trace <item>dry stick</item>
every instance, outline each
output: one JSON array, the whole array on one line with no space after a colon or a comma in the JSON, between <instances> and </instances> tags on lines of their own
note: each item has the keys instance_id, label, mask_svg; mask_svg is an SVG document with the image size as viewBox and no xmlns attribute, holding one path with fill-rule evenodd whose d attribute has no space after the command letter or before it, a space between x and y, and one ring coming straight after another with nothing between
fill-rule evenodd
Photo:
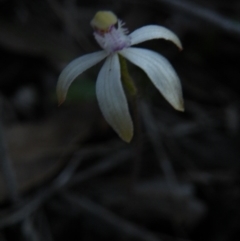
<instances>
[{"instance_id":1,"label":"dry stick","mask_svg":"<svg viewBox=\"0 0 240 241\"><path fill-rule=\"evenodd\" d=\"M4 136L3 129L1 121L0 122L0 164L1 172L3 176L6 187L6 190L8 194L10 200L13 204L18 202L19 198L18 190L17 185L15 174L14 169L13 171L12 163L7 153L7 151L6 144L4 140Z\"/></svg>"},{"instance_id":2,"label":"dry stick","mask_svg":"<svg viewBox=\"0 0 240 241\"><path fill-rule=\"evenodd\" d=\"M132 187L134 188L135 185L139 177L141 169L142 159L142 136L140 118L138 104L138 95L137 95L132 98L133 120L134 122L135 136L135 149L134 164L132 176Z\"/></svg>"},{"instance_id":3,"label":"dry stick","mask_svg":"<svg viewBox=\"0 0 240 241\"><path fill-rule=\"evenodd\" d=\"M13 204L17 203L19 200L19 196L17 183L15 173L13 169L12 163L11 160L8 155L7 151L7 147L6 143L4 139L4 132L1 119L1 115L0 117L0 166L1 170L0 174L4 175L3 176L6 187L6 190L8 194L8 196L10 200ZM0 111L2 111L2 104L0 107L1 108Z\"/></svg>"},{"instance_id":4,"label":"dry stick","mask_svg":"<svg viewBox=\"0 0 240 241\"><path fill-rule=\"evenodd\" d=\"M78 43L82 48L84 50L92 49L92 47L88 39L87 38L81 31L78 27L78 25L73 16L72 11L71 13L69 7L63 6L57 1L55 0L47 0L47 1L49 5L52 9L56 15L64 25L66 28L66 29L70 34ZM70 2L66 1L65 0L65 5Z\"/></svg>"},{"instance_id":5,"label":"dry stick","mask_svg":"<svg viewBox=\"0 0 240 241\"><path fill-rule=\"evenodd\" d=\"M240 23L236 21L234 21L219 14L218 13L200 6L191 2L184 0L156 0L154 1L160 2L168 6L170 6L176 9L181 11L208 22L218 27L227 32L240 36Z\"/></svg>"},{"instance_id":6,"label":"dry stick","mask_svg":"<svg viewBox=\"0 0 240 241\"><path fill-rule=\"evenodd\" d=\"M81 211L83 210L96 216L107 222L110 225L116 228L123 233L130 236L137 238L137 240L148 241L160 241L160 239L152 233L142 227L137 226L137 225L126 220L118 216L107 209L85 197L80 197L72 194L66 193L65 194L61 196L69 203L77 209Z\"/></svg>"},{"instance_id":7,"label":"dry stick","mask_svg":"<svg viewBox=\"0 0 240 241\"><path fill-rule=\"evenodd\" d=\"M177 183L177 179L175 173L171 164L163 148L162 142L160 136L159 138L157 124L154 119L150 111L150 109L145 102L142 102L141 105L142 117L146 127L147 133L155 151L158 159L160 162L161 167L169 184L174 185L178 184Z\"/></svg>"},{"instance_id":8,"label":"dry stick","mask_svg":"<svg viewBox=\"0 0 240 241\"><path fill-rule=\"evenodd\" d=\"M16 179L14 170L13 169L11 161L7 154L6 145L6 144L3 139L3 129L1 121L0 122L0 160L3 177L4 177L7 190L10 200L11 201L13 205L17 205L21 198L18 191ZM37 235L35 231L31 221L29 217L25 217L20 224L21 226L21 230L23 235L26 240L36 241L38 240Z\"/></svg>"},{"instance_id":9,"label":"dry stick","mask_svg":"<svg viewBox=\"0 0 240 241\"><path fill-rule=\"evenodd\" d=\"M122 150L118 152L117 152L112 155L105 158L99 162L99 164L94 165L96 166L91 167L85 171L80 172L80 173L73 178L67 185L68 186L72 186L76 184L78 184L91 178L95 176L110 170L121 164L125 162L130 158L132 154L131 151L127 150Z\"/></svg>"},{"instance_id":10,"label":"dry stick","mask_svg":"<svg viewBox=\"0 0 240 241\"><path fill-rule=\"evenodd\" d=\"M41 206L45 200L49 198L62 188L70 186L76 184L80 184L80 183L89 179L95 176L103 173L110 170L115 167L127 161L131 156L131 150L125 151L122 150L100 161L100 163L92 167L87 170L82 172L74 179L70 183L72 175L71 175L82 160L84 156L82 152L81 159L79 156L77 161L75 156L70 162L70 163L59 175L50 185L41 192L37 193L31 200L27 202L20 208L16 210L8 210L10 211L0 213L0 229L20 222L29 216ZM88 152L84 154L90 154Z\"/></svg>"},{"instance_id":11,"label":"dry stick","mask_svg":"<svg viewBox=\"0 0 240 241\"><path fill-rule=\"evenodd\" d=\"M42 240L47 241L54 241L53 239L53 235L51 231L51 226L47 217L45 214L44 210L41 212L39 212L38 217L39 232L43 235L40 236L42 236Z\"/></svg>"}]
</instances>

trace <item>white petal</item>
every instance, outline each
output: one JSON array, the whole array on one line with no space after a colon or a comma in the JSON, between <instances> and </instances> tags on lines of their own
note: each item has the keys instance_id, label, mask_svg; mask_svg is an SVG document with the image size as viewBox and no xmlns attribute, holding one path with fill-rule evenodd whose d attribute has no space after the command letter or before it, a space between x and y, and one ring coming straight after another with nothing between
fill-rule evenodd
<instances>
[{"instance_id":1,"label":"white petal","mask_svg":"<svg viewBox=\"0 0 240 241\"><path fill-rule=\"evenodd\" d=\"M149 25L140 28L136 30L129 35L131 39L131 45L133 45L149 40L153 39L157 39L162 38L166 40L169 40L176 44L181 51L182 47L182 46L180 41L176 34L164 27L155 25Z\"/></svg>"},{"instance_id":2,"label":"white petal","mask_svg":"<svg viewBox=\"0 0 240 241\"><path fill-rule=\"evenodd\" d=\"M180 80L175 71L167 59L155 52L146 49L136 48L129 48L118 52L131 62L139 67L145 71L145 72L159 91L160 91L167 101L176 109L180 111L184 111L182 92Z\"/></svg>"},{"instance_id":3,"label":"white petal","mask_svg":"<svg viewBox=\"0 0 240 241\"><path fill-rule=\"evenodd\" d=\"M108 55L105 51L100 51L82 56L76 59L71 62L64 68L59 77L57 85L57 92L59 103L60 105L65 100L67 93L69 87L75 78L79 75L86 70L99 62L103 59Z\"/></svg>"},{"instance_id":4,"label":"white petal","mask_svg":"<svg viewBox=\"0 0 240 241\"><path fill-rule=\"evenodd\" d=\"M128 142L132 139L133 133L133 126L131 118L129 111L126 97L122 86L120 72L120 65L117 53L108 57L105 62L99 73L97 80L96 88L97 98L102 112L106 120L119 135L124 141Z\"/></svg>"}]
</instances>

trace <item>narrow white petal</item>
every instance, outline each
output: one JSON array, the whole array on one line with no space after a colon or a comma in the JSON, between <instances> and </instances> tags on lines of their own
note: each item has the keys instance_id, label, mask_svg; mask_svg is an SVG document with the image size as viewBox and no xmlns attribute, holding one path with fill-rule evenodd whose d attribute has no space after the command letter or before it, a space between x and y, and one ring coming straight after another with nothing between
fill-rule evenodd
<instances>
[{"instance_id":1,"label":"narrow white petal","mask_svg":"<svg viewBox=\"0 0 240 241\"><path fill-rule=\"evenodd\" d=\"M176 34L164 27L155 25L149 25L140 28L136 30L129 35L131 39L131 45L133 45L149 40L153 39L157 39L161 38L163 39L172 41L173 43L177 45L177 46L181 51L182 47L181 43L180 41Z\"/></svg>"},{"instance_id":2,"label":"narrow white petal","mask_svg":"<svg viewBox=\"0 0 240 241\"><path fill-rule=\"evenodd\" d=\"M108 57L105 62L99 73L97 80L96 88L97 98L102 112L106 120L111 126L119 135L124 141L128 142L132 139L133 133L133 126L130 114L129 112L127 100L122 86L120 72L120 65L117 53Z\"/></svg>"},{"instance_id":3,"label":"narrow white petal","mask_svg":"<svg viewBox=\"0 0 240 241\"><path fill-rule=\"evenodd\" d=\"M59 77L57 85L57 92L59 103L60 105L65 100L67 93L69 87L75 78L79 75L86 70L99 62L103 59L108 55L105 51L100 51L82 56L76 59L71 62L64 68Z\"/></svg>"},{"instance_id":4,"label":"narrow white petal","mask_svg":"<svg viewBox=\"0 0 240 241\"><path fill-rule=\"evenodd\" d=\"M162 94L169 103L176 109L183 112L184 108L181 85L179 78L171 65L167 59L157 53L150 50L138 48L134 48L130 47L132 48L125 49L119 52L122 55L131 62L139 67L144 70L155 86Z\"/></svg>"}]
</instances>

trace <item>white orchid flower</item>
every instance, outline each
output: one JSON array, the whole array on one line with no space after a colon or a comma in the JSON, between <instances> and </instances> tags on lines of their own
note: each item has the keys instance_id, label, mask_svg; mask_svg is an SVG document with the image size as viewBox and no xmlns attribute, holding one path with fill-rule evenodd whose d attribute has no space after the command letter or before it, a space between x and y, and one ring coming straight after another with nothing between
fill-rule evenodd
<instances>
[{"instance_id":1,"label":"white orchid flower","mask_svg":"<svg viewBox=\"0 0 240 241\"><path fill-rule=\"evenodd\" d=\"M89 68L106 58L105 62L102 67L98 75L96 85L96 93L98 102L101 110L106 120L109 124L125 142L130 142L133 136L133 125L128 106L127 100L121 80L121 74L119 56L120 55L139 67L146 73L152 82L170 104L177 110L182 111L184 110L182 93L180 81L169 61L159 54L153 51L145 49L132 47L131 46L148 40L161 38L172 41L179 49L183 49L181 43L178 37L171 31L166 28L160 26L152 25L142 27L127 35L127 30L123 28L123 24L111 11L101 11L96 14L91 23L95 31L94 34L96 40L103 49L103 50L85 55L78 58L69 63L62 72L59 77L57 88L58 99L60 104L65 100L68 89L71 84L76 77Z\"/></svg>"}]
</instances>

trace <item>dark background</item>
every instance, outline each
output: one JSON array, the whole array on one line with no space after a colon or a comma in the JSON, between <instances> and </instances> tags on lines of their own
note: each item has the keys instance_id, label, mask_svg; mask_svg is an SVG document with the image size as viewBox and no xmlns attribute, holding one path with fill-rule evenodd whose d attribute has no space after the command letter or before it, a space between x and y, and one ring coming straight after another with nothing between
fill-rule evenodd
<instances>
[{"instance_id":1,"label":"dark background","mask_svg":"<svg viewBox=\"0 0 240 241\"><path fill-rule=\"evenodd\" d=\"M240 239L240 146L239 122L240 118L240 2L236 0L183 1L179 0L121 0L117 1L43 0L39 1L25 0L0 0L0 110L1 123L0 132L0 159L1 164L0 181L0 241L16 240L31 241L91 240L200 241L231 241ZM95 82L102 62L79 76L70 88L66 102L58 108L55 90L58 77L62 69L74 58L100 49L94 39L89 23L97 10L112 10L125 23L130 32L144 25L153 24L165 26L175 32L181 40L184 48L180 53L173 43L162 40L154 40L138 45L161 53L170 61L181 79L185 103L185 113L178 113L165 101L141 70L129 63L129 70L138 88L137 110L130 103L135 124L135 135L131 144L125 144L106 123L99 109L95 96Z\"/></svg>"}]
</instances>

